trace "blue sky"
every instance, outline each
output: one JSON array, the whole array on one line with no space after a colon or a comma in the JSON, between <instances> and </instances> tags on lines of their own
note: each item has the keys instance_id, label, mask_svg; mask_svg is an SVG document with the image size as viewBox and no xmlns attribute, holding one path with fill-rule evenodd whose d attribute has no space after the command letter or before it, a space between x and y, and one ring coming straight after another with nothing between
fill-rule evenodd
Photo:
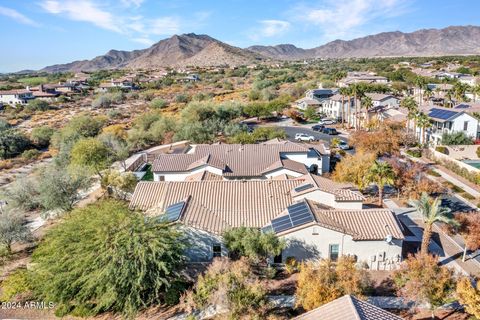
<instances>
[{"instance_id":1,"label":"blue sky","mask_svg":"<svg viewBox=\"0 0 480 320\"><path fill-rule=\"evenodd\" d=\"M256 44L270 44L290 43L306 48L314 47L336 39L350 39L380 32L398 30L408 32L423 28L440 28L452 25L479 25L480 0L307 0L303 1L285 0L169 0L0 0L0 27L3 46L0 50L0 73L27 69L38 69L48 65L82 59L90 59L111 49L126 50L143 49L160 40L175 34L192 32L206 34L235 46L244 47Z\"/></svg>"}]
</instances>

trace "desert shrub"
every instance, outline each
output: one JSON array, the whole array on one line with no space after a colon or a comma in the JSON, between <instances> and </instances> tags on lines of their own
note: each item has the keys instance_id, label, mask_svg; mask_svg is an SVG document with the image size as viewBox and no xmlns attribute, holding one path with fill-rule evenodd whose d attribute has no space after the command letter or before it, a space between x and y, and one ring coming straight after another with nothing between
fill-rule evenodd
<instances>
[{"instance_id":1,"label":"desert shrub","mask_svg":"<svg viewBox=\"0 0 480 320\"><path fill-rule=\"evenodd\" d=\"M110 94L104 94L100 95L93 100L92 105L93 108L109 108L113 102Z\"/></svg>"},{"instance_id":2,"label":"desert shrub","mask_svg":"<svg viewBox=\"0 0 480 320\"><path fill-rule=\"evenodd\" d=\"M473 140L471 137L467 136L465 132L461 131L457 131L459 132L448 133L444 133L442 136L441 140L442 144L447 145L471 145L473 144Z\"/></svg>"},{"instance_id":3,"label":"desert shrub","mask_svg":"<svg viewBox=\"0 0 480 320\"><path fill-rule=\"evenodd\" d=\"M163 99L159 98L154 98L150 103L150 107L154 108L155 109L161 109L166 107L167 106L167 102Z\"/></svg>"},{"instance_id":4,"label":"desert shrub","mask_svg":"<svg viewBox=\"0 0 480 320\"><path fill-rule=\"evenodd\" d=\"M32 111L45 111L49 109L50 109L50 105L46 101L38 99L33 99L35 100L30 100L25 106L25 110Z\"/></svg>"},{"instance_id":5,"label":"desert shrub","mask_svg":"<svg viewBox=\"0 0 480 320\"><path fill-rule=\"evenodd\" d=\"M40 156L41 152L36 149L28 149L30 150L25 150L21 155L21 157L27 160L34 160L38 158Z\"/></svg>"},{"instance_id":6,"label":"desert shrub","mask_svg":"<svg viewBox=\"0 0 480 320\"><path fill-rule=\"evenodd\" d=\"M41 148L46 147L50 144L50 142L51 138L55 131L54 129L48 126L43 126L39 127L33 128L30 136L31 141L37 146Z\"/></svg>"},{"instance_id":7,"label":"desert shrub","mask_svg":"<svg viewBox=\"0 0 480 320\"><path fill-rule=\"evenodd\" d=\"M474 196L466 192L465 192L461 194L461 196L468 200L474 200L475 198Z\"/></svg>"},{"instance_id":8,"label":"desert shrub","mask_svg":"<svg viewBox=\"0 0 480 320\"><path fill-rule=\"evenodd\" d=\"M285 263L285 270L287 274L291 274L295 273L298 269L298 265L297 260L293 257L287 257Z\"/></svg>"},{"instance_id":9,"label":"desert shrub","mask_svg":"<svg viewBox=\"0 0 480 320\"><path fill-rule=\"evenodd\" d=\"M296 298L296 305L302 307L306 310L311 310L319 306L334 300L346 294L352 294L358 297L363 297L370 287L372 283L366 270L357 266L353 257L341 256L337 262L333 262L329 260L322 260L317 264L312 262L302 263L300 266L297 285Z\"/></svg>"},{"instance_id":10,"label":"desert shrub","mask_svg":"<svg viewBox=\"0 0 480 320\"><path fill-rule=\"evenodd\" d=\"M189 99L188 95L184 94L179 94L175 96L175 102L180 103L186 103L190 100Z\"/></svg>"},{"instance_id":11,"label":"desert shrub","mask_svg":"<svg viewBox=\"0 0 480 320\"><path fill-rule=\"evenodd\" d=\"M446 154L448 155L449 153L447 147L443 146L437 146L435 149L436 151L441 153Z\"/></svg>"},{"instance_id":12,"label":"desert shrub","mask_svg":"<svg viewBox=\"0 0 480 320\"><path fill-rule=\"evenodd\" d=\"M7 301L25 301L30 295L31 287L29 282L28 273L27 269L17 269L6 277L6 279L1 283L2 293L0 296L0 301L6 302Z\"/></svg>"},{"instance_id":13,"label":"desert shrub","mask_svg":"<svg viewBox=\"0 0 480 320\"><path fill-rule=\"evenodd\" d=\"M233 262L225 258L220 259L216 259L208 268L204 275L200 275L193 289L187 292L183 301L188 312L205 308L211 305L227 308L230 318L234 319L247 316L261 318L265 314L268 304L265 288L253 271L249 263L243 259Z\"/></svg>"},{"instance_id":14,"label":"desert shrub","mask_svg":"<svg viewBox=\"0 0 480 320\"><path fill-rule=\"evenodd\" d=\"M480 147L478 147L476 151L477 157L479 157L480 159Z\"/></svg>"},{"instance_id":15,"label":"desert shrub","mask_svg":"<svg viewBox=\"0 0 480 320\"><path fill-rule=\"evenodd\" d=\"M422 155L422 150L420 149L409 149L405 152L409 155L416 158L420 158Z\"/></svg>"}]
</instances>

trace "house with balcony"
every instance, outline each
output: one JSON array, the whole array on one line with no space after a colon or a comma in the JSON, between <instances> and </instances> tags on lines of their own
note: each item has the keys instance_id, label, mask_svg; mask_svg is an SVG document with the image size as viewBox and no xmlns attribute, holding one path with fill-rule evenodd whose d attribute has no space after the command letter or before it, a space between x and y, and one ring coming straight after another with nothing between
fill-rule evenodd
<instances>
[{"instance_id":1,"label":"house with balcony","mask_svg":"<svg viewBox=\"0 0 480 320\"><path fill-rule=\"evenodd\" d=\"M164 220L181 228L191 245L186 253L189 262L209 262L215 257L228 256L228 251L223 241L222 234L227 230L241 226L261 229L263 233L271 233L286 242L286 246L279 256L273 257L272 263L284 263L290 256L300 261L328 258L334 260L343 255L353 255L359 263L367 264L371 270L390 270L396 268L401 261L405 230L397 218L396 214L387 209L377 208L367 208L363 206L364 197L352 185L335 182L324 177L307 173L297 178L286 180L212 180L190 181L159 181L138 183L130 202L130 209L143 211L146 216Z\"/></svg>"},{"instance_id":2,"label":"house with balcony","mask_svg":"<svg viewBox=\"0 0 480 320\"><path fill-rule=\"evenodd\" d=\"M477 139L479 136L479 122L476 118L469 114L465 110L454 108L456 109L433 106L426 110L425 112L429 118L431 123L431 127L426 129L425 141L434 145L441 143L442 135L445 133L452 134L450 133L463 132L473 139ZM417 132L417 136L419 136L421 141L424 138L420 128L416 128Z\"/></svg>"},{"instance_id":3,"label":"house with balcony","mask_svg":"<svg viewBox=\"0 0 480 320\"><path fill-rule=\"evenodd\" d=\"M0 103L7 105L13 106L13 107L17 105L23 105L27 104L29 100L35 99L35 97L32 92L32 91L24 89L16 89L12 90L1 90L0 93Z\"/></svg>"},{"instance_id":4,"label":"house with balcony","mask_svg":"<svg viewBox=\"0 0 480 320\"><path fill-rule=\"evenodd\" d=\"M319 111L327 116L327 117L339 120L343 117L343 113L348 114L348 113L353 114L354 112L354 97L350 97L339 94L336 94L323 101L322 105Z\"/></svg>"}]
</instances>

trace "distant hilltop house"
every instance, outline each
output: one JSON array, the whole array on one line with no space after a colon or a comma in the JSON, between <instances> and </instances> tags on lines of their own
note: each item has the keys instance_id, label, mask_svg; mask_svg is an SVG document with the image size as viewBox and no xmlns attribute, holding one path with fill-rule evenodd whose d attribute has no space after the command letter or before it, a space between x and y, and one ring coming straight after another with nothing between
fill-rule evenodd
<instances>
[{"instance_id":1,"label":"distant hilltop house","mask_svg":"<svg viewBox=\"0 0 480 320\"><path fill-rule=\"evenodd\" d=\"M7 105L14 106L18 104L23 105L27 104L29 100L35 99L35 97L32 92L32 91L25 89L15 89L13 90L1 90L0 93L0 103Z\"/></svg>"},{"instance_id":2,"label":"distant hilltop house","mask_svg":"<svg viewBox=\"0 0 480 320\"><path fill-rule=\"evenodd\" d=\"M123 78L113 79L113 78L108 82L102 82L98 87L98 91L102 92L106 92L110 90L110 89L114 89L117 88L123 90L132 90L135 88L133 79L129 77L121 77Z\"/></svg>"},{"instance_id":3,"label":"distant hilltop house","mask_svg":"<svg viewBox=\"0 0 480 320\"><path fill-rule=\"evenodd\" d=\"M186 76L177 79L178 82L196 82L201 80L199 75L197 74L191 74Z\"/></svg>"},{"instance_id":4,"label":"distant hilltop house","mask_svg":"<svg viewBox=\"0 0 480 320\"><path fill-rule=\"evenodd\" d=\"M345 87L355 83L370 83L387 84L389 80L385 77L376 75L375 73L369 72L348 72L346 77L338 81L337 85L340 87Z\"/></svg>"},{"instance_id":5,"label":"distant hilltop house","mask_svg":"<svg viewBox=\"0 0 480 320\"><path fill-rule=\"evenodd\" d=\"M186 254L190 262L210 262L214 257L227 256L229 252L223 243L222 234L227 230L241 226L259 228L265 233L270 232L287 242L286 247L280 255L272 258L274 263L283 263L290 257L300 260L327 258L335 260L342 255L355 256L358 262L367 264L372 270L389 270L397 267L402 258L404 235L402 227L394 213L386 209L363 209L363 197L352 185L336 183L326 178L308 173L297 178L288 180L219 180L140 182L137 186L131 199L130 208L144 211L147 216L155 217L173 224L178 224L185 233L191 246Z\"/></svg>"},{"instance_id":6,"label":"distant hilltop house","mask_svg":"<svg viewBox=\"0 0 480 320\"><path fill-rule=\"evenodd\" d=\"M159 154L153 162L152 169L155 181L178 181L210 179L214 180L251 179L264 179L295 178L311 172L320 174L330 171L330 153L323 144L311 145L278 140L272 140L258 144L231 144L193 145L180 154Z\"/></svg>"}]
</instances>

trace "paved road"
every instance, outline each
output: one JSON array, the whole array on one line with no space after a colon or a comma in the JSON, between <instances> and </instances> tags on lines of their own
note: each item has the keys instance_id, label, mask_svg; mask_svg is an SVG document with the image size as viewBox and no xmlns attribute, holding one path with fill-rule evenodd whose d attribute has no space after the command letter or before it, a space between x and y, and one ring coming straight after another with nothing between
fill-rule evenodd
<instances>
[{"instance_id":1,"label":"paved road","mask_svg":"<svg viewBox=\"0 0 480 320\"><path fill-rule=\"evenodd\" d=\"M326 142L331 143L331 140L336 137L342 140L347 141L347 138L343 135L330 135L311 130L313 129L302 127L282 127L285 131L287 135L287 139L288 139L294 142L295 134L299 133L303 133L314 136L316 140L322 140Z\"/></svg>"}]
</instances>

